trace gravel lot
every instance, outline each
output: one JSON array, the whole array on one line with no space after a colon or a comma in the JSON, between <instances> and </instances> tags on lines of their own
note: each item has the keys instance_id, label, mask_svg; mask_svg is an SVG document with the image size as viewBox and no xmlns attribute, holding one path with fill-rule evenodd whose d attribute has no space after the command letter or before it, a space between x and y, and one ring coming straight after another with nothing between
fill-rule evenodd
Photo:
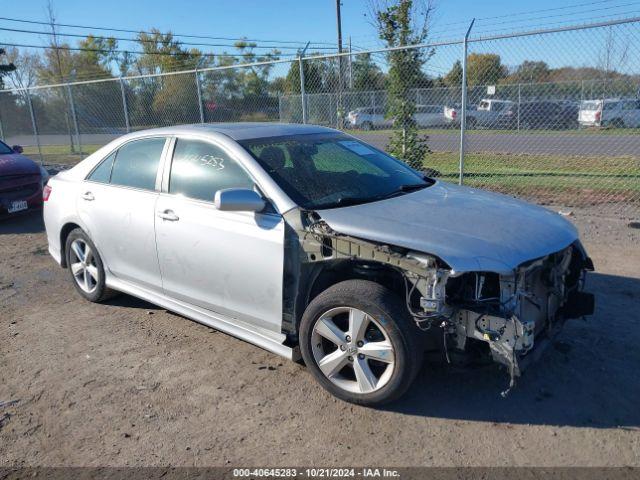
<instances>
[{"instance_id":1,"label":"gravel lot","mask_svg":"<svg viewBox=\"0 0 640 480\"><path fill-rule=\"evenodd\" d=\"M640 307L640 231L627 228L627 219L603 217L586 209L573 211L572 220L578 225L598 271L588 280L588 288L597 294L597 313L585 323L577 320L567 325L559 341L506 399L498 395L507 383L506 372L493 368L461 371L438 361L428 362L407 397L384 410L367 409L337 401L318 387L304 367L123 294L102 306L80 300L68 278L68 272L59 268L48 255L42 223L38 214L0 223L0 466L124 465L227 466L307 466L400 466L640 465Z\"/></svg>"}]
</instances>

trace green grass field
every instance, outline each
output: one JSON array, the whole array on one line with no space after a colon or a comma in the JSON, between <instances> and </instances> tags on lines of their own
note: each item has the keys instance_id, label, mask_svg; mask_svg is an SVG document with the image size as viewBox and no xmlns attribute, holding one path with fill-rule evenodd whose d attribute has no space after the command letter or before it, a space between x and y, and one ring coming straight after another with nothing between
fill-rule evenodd
<instances>
[{"instance_id":1,"label":"green grass field","mask_svg":"<svg viewBox=\"0 0 640 480\"><path fill-rule=\"evenodd\" d=\"M504 129L467 129L467 135L489 135L487 134L512 135L533 134L538 135L589 136L609 136L636 135L640 134L640 129L636 128L586 128L582 129L565 130L535 129L530 130ZM459 135L459 129L457 128L440 128L420 129L419 133L424 135L443 134L455 134ZM391 134L393 129L359 130L352 130L347 132L359 135L380 134Z\"/></svg>"},{"instance_id":2,"label":"green grass field","mask_svg":"<svg viewBox=\"0 0 640 480\"><path fill-rule=\"evenodd\" d=\"M570 205L615 202L625 202L640 203L640 157L602 157L596 158L569 156L524 155L489 153L468 153L465 158L465 176L464 181L466 185L498 191L534 200L543 203L553 203ZM425 167L436 170L442 179L455 182L458 178L458 152L438 152L429 154L424 163ZM81 158L78 153L72 153L68 146L43 146L42 150L44 162L58 164L76 164ZM36 160L39 158L37 147L25 147L25 154ZM97 150L102 145L83 145L83 152L85 156Z\"/></svg>"}]
</instances>

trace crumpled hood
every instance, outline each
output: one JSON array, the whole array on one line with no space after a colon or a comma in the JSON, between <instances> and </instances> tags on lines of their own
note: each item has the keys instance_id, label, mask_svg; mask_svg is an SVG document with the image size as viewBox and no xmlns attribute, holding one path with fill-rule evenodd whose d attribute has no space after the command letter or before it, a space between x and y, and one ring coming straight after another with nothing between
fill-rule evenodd
<instances>
[{"instance_id":1,"label":"crumpled hood","mask_svg":"<svg viewBox=\"0 0 640 480\"><path fill-rule=\"evenodd\" d=\"M525 261L539 258L567 247L578 239L578 232L572 224L554 212L504 195L438 181L430 187L408 194L381 201L341 208L318 210L319 215L334 230L342 234L431 254L443 259L455 272L476 271L489 271L505 274L512 271Z\"/></svg>"},{"instance_id":2,"label":"crumpled hood","mask_svg":"<svg viewBox=\"0 0 640 480\"><path fill-rule=\"evenodd\" d=\"M16 153L12 153L10 154L4 154L0 155L0 177L11 175L21 175L40 174L39 166L33 161L26 156Z\"/></svg>"}]
</instances>

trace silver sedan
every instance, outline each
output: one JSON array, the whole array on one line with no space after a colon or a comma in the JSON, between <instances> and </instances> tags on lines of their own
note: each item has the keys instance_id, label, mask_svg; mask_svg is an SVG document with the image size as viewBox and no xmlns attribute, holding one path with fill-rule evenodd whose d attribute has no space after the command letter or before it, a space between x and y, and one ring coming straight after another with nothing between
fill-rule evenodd
<instances>
[{"instance_id":1,"label":"silver sedan","mask_svg":"<svg viewBox=\"0 0 640 480\"><path fill-rule=\"evenodd\" d=\"M341 399L373 406L396 399L407 390L421 367L424 350L439 347L447 358L485 357L508 367L511 384L567 319L591 314L594 297L582 290L586 271L593 268L572 225L554 213L505 196L466 188L430 178L381 151L342 132L316 126L257 123L180 126L136 132L111 142L71 169L52 178L46 188L44 213L50 253L67 270L78 292L89 301L100 302L119 291L133 295L291 359L301 356L319 384Z\"/></svg>"}]
</instances>

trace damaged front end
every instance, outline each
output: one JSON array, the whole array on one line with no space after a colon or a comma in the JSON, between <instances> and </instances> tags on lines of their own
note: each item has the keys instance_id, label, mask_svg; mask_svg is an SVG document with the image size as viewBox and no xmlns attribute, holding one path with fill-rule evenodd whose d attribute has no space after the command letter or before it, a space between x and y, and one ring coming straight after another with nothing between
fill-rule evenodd
<instances>
[{"instance_id":1,"label":"damaged front end","mask_svg":"<svg viewBox=\"0 0 640 480\"><path fill-rule=\"evenodd\" d=\"M408 310L421 330L442 329L444 350L448 360L450 353L462 354L487 350L494 361L506 366L510 375L510 388L526 366L534 360L561 328L565 320L590 315L594 309L594 295L582 291L586 272L593 269L593 264L578 241L562 250L525 263L510 273L480 272L456 272L438 258L428 254L347 236L334 231L314 212L303 212L297 219L289 218L289 224L294 226L295 238L289 245L298 250L299 268L288 275L292 293L302 291L300 285L311 278L324 262L354 261L362 265L381 265L396 272L402 280L401 293L405 297ZM285 305L291 305L292 328L301 299L285 298Z\"/></svg>"},{"instance_id":2,"label":"damaged front end","mask_svg":"<svg viewBox=\"0 0 640 480\"><path fill-rule=\"evenodd\" d=\"M593 269L593 265L578 242L563 250L521 265L510 275L500 275L490 272L471 272L450 278L446 287L447 302L456 310L446 321L446 333L450 335L452 347L460 351L466 350L472 341L487 342L493 360L508 367L511 379L510 388L514 383L515 377L520 376L523 370L539 356L567 319L583 317L594 313L594 295L582 291L586 272Z\"/></svg>"}]
</instances>

